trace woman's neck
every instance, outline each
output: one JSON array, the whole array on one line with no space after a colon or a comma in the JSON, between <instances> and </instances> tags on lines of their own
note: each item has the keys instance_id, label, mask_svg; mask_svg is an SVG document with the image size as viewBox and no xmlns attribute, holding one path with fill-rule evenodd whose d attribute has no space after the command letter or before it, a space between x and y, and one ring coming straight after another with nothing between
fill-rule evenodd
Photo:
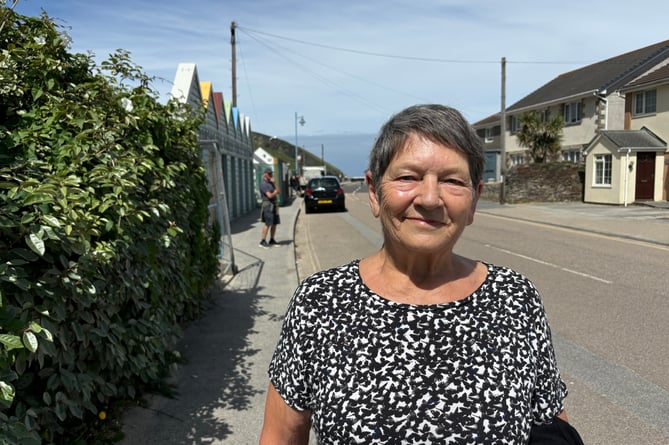
<instances>
[{"instance_id":1,"label":"woman's neck","mask_svg":"<svg viewBox=\"0 0 669 445\"><path fill-rule=\"evenodd\" d=\"M472 293L475 289L479 287L485 277L485 273L479 269L479 263L457 255L452 254L437 258L426 256L418 256L406 255L402 256L392 255L386 250L382 249L374 255L361 261L361 276L368 287L378 294L392 301L415 304L433 304L449 302L464 298Z\"/></svg>"}]
</instances>

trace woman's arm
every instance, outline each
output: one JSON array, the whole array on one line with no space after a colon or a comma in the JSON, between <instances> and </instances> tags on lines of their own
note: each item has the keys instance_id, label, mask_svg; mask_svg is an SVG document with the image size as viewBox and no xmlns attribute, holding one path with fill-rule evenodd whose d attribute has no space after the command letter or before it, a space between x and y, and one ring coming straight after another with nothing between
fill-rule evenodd
<instances>
[{"instance_id":1,"label":"woman's arm","mask_svg":"<svg viewBox=\"0 0 669 445\"><path fill-rule=\"evenodd\" d=\"M300 411L288 406L270 382L267 394L263 426L260 439L260 445L307 445L309 440L310 418L311 412L307 410Z\"/></svg>"}]
</instances>

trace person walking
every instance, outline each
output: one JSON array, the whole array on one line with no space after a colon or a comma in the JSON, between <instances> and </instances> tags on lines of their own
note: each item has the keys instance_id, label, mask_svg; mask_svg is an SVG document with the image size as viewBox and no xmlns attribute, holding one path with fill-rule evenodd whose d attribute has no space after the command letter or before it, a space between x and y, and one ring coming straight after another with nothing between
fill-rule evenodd
<instances>
[{"instance_id":1,"label":"person walking","mask_svg":"<svg viewBox=\"0 0 669 445\"><path fill-rule=\"evenodd\" d=\"M276 228L280 221L278 210L278 200L279 190L275 183L273 176L273 171L268 167L263 173L262 180L260 184L259 189L261 196L261 219L263 223L260 245L264 249L278 244L275 239ZM270 238L269 242L265 241L269 230Z\"/></svg>"}]
</instances>

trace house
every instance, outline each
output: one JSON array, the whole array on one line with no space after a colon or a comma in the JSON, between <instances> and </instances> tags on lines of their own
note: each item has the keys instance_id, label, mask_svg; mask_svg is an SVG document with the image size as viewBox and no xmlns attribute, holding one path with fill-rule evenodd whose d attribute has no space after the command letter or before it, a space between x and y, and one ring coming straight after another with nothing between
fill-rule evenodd
<instances>
[{"instance_id":1,"label":"house","mask_svg":"<svg viewBox=\"0 0 669 445\"><path fill-rule=\"evenodd\" d=\"M515 135L520 129L520 117L526 112L537 111L546 121L556 115L563 116L564 125L561 143L560 160L586 164L586 168L596 169L597 163L582 159L583 155L600 153L604 146L613 150L615 143L610 137L595 139L604 131L632 130L639 131L644 127L662 141L666 141L669 134L669 79L667 69L669 61L669 40L667 40L562 74L510 106L506 110L505 135L501 134L500 113L496 114L475 123L474 127L482 138L486 152L488 180L494 171L499 179L500 147L500 138L504 138L506 168L530 162L526 148L520 145ZM661 168L653 174L653 196L645 199L659 200L666 199L666 169L660 160L654 163ZM613 197L603 198L601 193L586 193L587 197L605 202L625 202ZM586 178L585 188L596 189L591 191L602 191L600 184L589 183ZM663 160L662 149L654 146L650 151ZM635 159L632 165L635 180L645 175L636 175L636 170L640 165ZM598 178L594 170L585 175L589 179ZM596 142L604 145L595 150L592 144ZM626 189L623 184L616 184L616 189ZM618 162L618 157L612 156L612 162ZM632 156L642 151L637 147ZM630 199L643 199L631 194ZM615 180L623 181L623 177L615 176ZM612 165L612 171L616 171L618 165ZM666 90L657 88L661 84Z\"/></svg>"},{"instance_id":2,"label":"house","mask_svg":"<svg viewBox=\"0 0 669 445\"><path fill-rule=\"evenodd\" d=\"M482 120L473 125L484 144L485 158L483 177L483 182L490 182L497 181L500 177L501 173L499 160L501 151L500 147L501 143L501 135L500 114L497 113Z\"/></svg>"},{"instance_id":3,"label":"house","mask_svg":"<svg viewBox=\"0 0 669 445\"><path fill-rule=\"evenodd\" d=\"M588 202L626 205L632 202L640 200L654 200L662 194L661 182L654 180L657 173L662 172L667 143L651 131L644 127L639 130L604 130L599 133L584 152L586 157L585 168L585 180L584 201Z\"/></svg>"},{"instance_id":4,"label":"house","mask_svg":"<svg viewBox=\"0 0 669 445\"><path fill-rule=\"evenodd\" d=\"M626 95L625 118L625 129L636 130L644 127L651 128L656 135L663 140L669 142L669 60L663 64L650 70L626 85L620 92ZM669 151L657 154L655 176L663 179L660 185L661 195L660 200L669 200ZM658 193L656 189L654 200L658 200Z\"/></svg>"}]
</instances>

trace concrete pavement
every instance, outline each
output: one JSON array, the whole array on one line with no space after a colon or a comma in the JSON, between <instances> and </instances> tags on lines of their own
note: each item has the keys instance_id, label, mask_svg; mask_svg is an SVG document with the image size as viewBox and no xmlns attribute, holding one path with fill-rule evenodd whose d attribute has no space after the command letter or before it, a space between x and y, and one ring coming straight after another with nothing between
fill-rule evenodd
<instances>
[{"instance_id":1,"label":"concrete pavement","mask_svg":"<svg viewBox=\"0 0 669 445\"><path fill-rule=\"evenodd\" d=\"M203 317L186 328L183 337L177 347L186 362L173 372L171 381L176 391L174 399L156 395L147 398L148 407L132 407L123 417L124 445L155 444L227 444L236 445L257 444L262 423L265 395L268 383L266 371L278 337L283 317L297 282L294 247L294 227L302 200L298 199L280 208L281 224L277 227L276 239L279 245L266 249L259 246L262 225L259 220L259 209L231 223L232 240L238 272L233 276L225 276L214 291L211 307Z\"/></svg>"},{"instance_id":2,"label":"concrete pavement","mask_svg":"<svg viewBox=\"0 0 669 445\"><path fill-rule=\"evenodd\" d=\"M618 206L573 202L551 203L516 204L502 205L486 201L479 202L478 212L567 228L663 245L669 245L669 202L665 201L649 203L642 205Z\"/></svg>"},{"instance_id":3,"label":"concrete pavement","mask_svg":"<svg viewBox=\"0 0 669 445\"><path fill-rule=\"evenodd\" d=\"M254 212L233 222L231 227L237 275L223 277L213 293L212 305L204 317L186 328L178 347L186 362L174 371L171 381L176 391L174 398L152 396L148 398L148 406L129 409L123 419L125 438L121 443L125 445L144 444L256 444L262 423L264 400L267 383L266 370L279 333L284 312L297 283L297 261L301 240L295 241L295 228L298 223L302 201L298 198L280 209L282 223L276 232L279 245L266 250L258 246L261 229L258 212ZM669 203L662 203L662 207L636 206L620 207L575 203L501 205L489 202L481 202L478 211L504 218L513 218L669 246Z\"/></svg>"}]
</instances>

